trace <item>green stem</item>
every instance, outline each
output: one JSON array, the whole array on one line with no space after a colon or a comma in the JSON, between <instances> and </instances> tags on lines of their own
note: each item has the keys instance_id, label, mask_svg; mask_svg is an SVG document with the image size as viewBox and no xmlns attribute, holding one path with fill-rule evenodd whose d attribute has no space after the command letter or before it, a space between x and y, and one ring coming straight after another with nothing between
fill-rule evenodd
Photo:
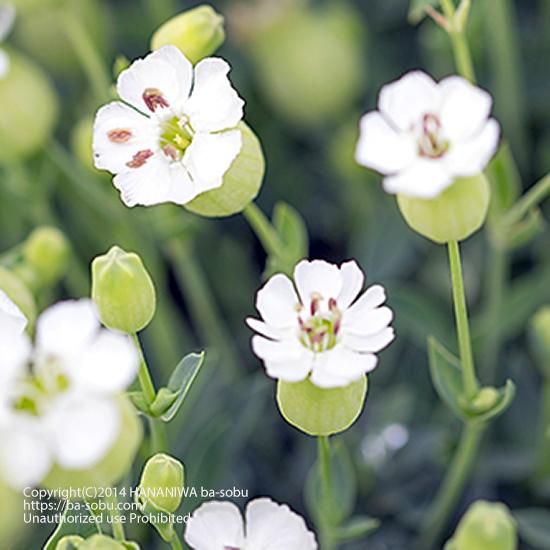
<instances>
[{"instance_id":1,"label":"green stem","mask_svg":"<svg viewBox=\"0 0 550 550\"><path fill-rule=\"evenodd\" d=\"M427 520L424 526L416 547L419 550L431 550L439 540L453 510L458 500L472 468L483 431L483 426L476 424L466 424L463 429L460 442L447 472L443 483L427 514Z\"/></svg>"},{"instance_id":2,"label":"green stem","mask_svg":"<svg viewBox=\"0 0 550 550\"><path fill-rule=\"evenodd\" d=\"M476 82L475 72L468 43L465 35L463 29L457 29L454 23L454 19L456 11L452 0L441 0L441 4L444 13L450 24L450 28L449 32L456 64L458 70L461 75L472 83Z\"/></svg>"},{"instance_id":3,"label":"green stem","mask_svg":"<svg viewBox=\"0 0 550 550\"><path fill-rule=\"evenodd\" d=\"M537 464L535 476L538 480L550 477L550 378L545 378L543 383L540 406L539 430L537 444Z\"/></svg>"},{"instance_id":4,"label":"green stem","mask_svg":"<svg viewBox=\"0 0 550 550\"><path fill-rule=\"evenodd\" d=\"M276 231L267 217L257 205L253 201L244 209L243 214L260 241L267 254L282 257L284 256L284 248Z\"/></svg>"},{"instance_id":5,"label":"green stem","mask_svg":"<svg viewBox=\"0 0 550 550\"><path fill-rule=\"evenodd\" d=\"M114 537L117 541L121 541L121 542L126 540L125 531L122 522L116 521L120 516L118 505L118 500L115 493L106 498L106 499L110 506L110 513L112 520L112 529Z\"/></svg>"},{"instance_id":6,"label":"green stem","mask_svg":"<svg viewBox=\"0 0 550 550\"><path fill-rule=\"evenodd\" d=\"M528 192L523 195L508 212L503 218L502 223L509 226L519 222L523 219L528 212L537 206L550 194L550 174L547 174L531 187Z\"/></svg>"},{"instance_id":7,"label":"green stem","mask_svg":"<svg viewBox=\"0 0 550 550\"><path fill-rule=\"evenodd\" d=\"M110 100L111 79L105 69L104 63L99 55L97 46L95 45L82 21L73 14L65 10L62 16L64 19L64 29L71 44L87 77L95 96L96 101L100 104Z\"/></svg>"},{"instance_id":8,"label":"green stem","mask_svg":"<svg viewBox=\"0 0 550 550\"><path fill-rule=\"evenodd\" d=\"M475 371L468 318L461 262L459 245L457 241L450 241L448 244L448 250L453 292L453 298L462 370L463 386L464 393L466 398L472 398L477 394L479 387Z\"/></svg>"},{"instance_id":9,"label":"green stem","mask_svg":"<svg viewBox=\"0 0 550 550\"><path fill-rule=\"evenodd\" d=\"M167 251L172 263L180 287L191 311L191 315L201 334L204 345L211 345L219 350L222 355L221 359L228 367L232 374L237 374L240 369L240 362L231 337L228 332L211 291L208 287L206 278L199 265L189 245L185 240L175 238L168 241Z\"/></svg>"},{"instance_id":10,"label":"green stem","mask_svg":"<svg viewBox=\"0 0 550 550\"><path fill-rule=\"evenodd\" d=\"M175 0L144 0L144 6L148 15L148 19L156 25L158 25L164 22L178 12L178 7Z\"/></svg>"},{"instance_id":11,"label":"green stem","mask_svg":"<svg viewBox=\"0 0 550 550\"><path fill-rule=\"evenodd\" d=\"M175 535L173 539L170 541L170 545L172 549L173 550L183 550L183 546L177 535Z\"/></svg>"},{"instance_id":12,"label":"green stem","mask_svg":"<svg viewBox=\"0 0 550 550\"><path fill-rule=\"evenodd\" d=\"M332 485L331 459L330 444L328 436L318 436L318 456L319 474L321 482L322 499L321 512L319 519L320 541L321 550L333 550L335 547L332 537L332 524L331 519L334 513L334 504Z\"/></svg>"}]
</instances>

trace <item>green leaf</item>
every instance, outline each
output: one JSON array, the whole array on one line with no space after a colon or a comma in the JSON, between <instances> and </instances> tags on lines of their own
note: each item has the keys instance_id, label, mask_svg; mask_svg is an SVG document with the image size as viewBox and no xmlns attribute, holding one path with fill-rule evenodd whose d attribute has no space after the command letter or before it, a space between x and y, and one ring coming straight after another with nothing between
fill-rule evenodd
<instances>
[{"instance_id":1,"label":"green leaf","mask_svg":"<svg viewBox=\"0 0 550 550\"><path fill-rule=\"evenodd\" d=\"M167 387L158 392L157 396L150 408L153 415L159 417L165 422L170 422L175 416L184 402L185 398L199 371L204 362L205 352L198 354L193 353L186 356L176 367L171 376Z\"/></svg>"},{"instance_id":2,"label":"green leaf","mask_svg":"<svg viewBox=\"0 0 550 550\"><path fill-rule=\"evenodd\" d=\"M458 417L464 418L464 413L462 407L463 394L462 389L462 377L460 360L450 352L431 335L428 339L428 351L430 371L433 384L439 396Z\"/></svg>"},{"instance_id":3,"label":"green leaf","mask_svg":"<svg viewBox=\"0 0 550 550\"><path fill-rule=\"evenodd\" d=\"M58 543L63 537L74 535L78 535L85 539L99 532L94 523L82 521L83 515L88 516L90 515L85 505L81 503L80 509L66 507L60 522L50 537L43 546L43 550L55 550Z\"/></svg>"},{"instance_id":4,"label":"green leaf","mask_svg":"<svg viewBox=\"0 0 550 550\"><path fill-rule=\"evenodd\" d=\"M408 15L408 19L411 24L416 24L420 22L426 15L426 7L435 7L440 4L440 0L411 0Z\"/></svg>"},{"instance_id":5,"label":"green leaf","mask_svg":"<svg viewBox=\"0 0 550 550\"><path fill-rule=\"evenodd\" d=\"M497 153L488 166L486 172L490 182L491 186L490 220L495 222L502 217L514 203L520 195L522 187L521 177L508 143L504 142L500 147Z\"/></svg>"},{"instance_id":6,"label":"green leaf","mask_svg":"<svg viewBox=\"0 0 550 550\"><path fill-rule=\"evenodd\" d=\"M353 518L346 524L336 530L335 535L338 541L343 542L348 542L358 540L366 537L379 528L381 522L377 519L364 516L357 516Z\"/></svg>"},{"instance_id":7,"label":"green leaf","mask_svg":"<svg viewBox=\"0 0 550 550\"><path fill-rule=\"evenodd\" d=\"M135 407L140 411L146 414L150 414L149 407L145 398L141 391L131 391L127 393L130 400Z\"/></svg>"},{"instance_id":8,"label":"green leaf","mask_svg":"<svg viewBox=\"0 0 550 550\"><path fill-rule=\"evenodd\" d=\"M527 215L520 221L510 226L501 226L498 231L493 236L494 241L502 247L508 250L513 250L524 246L544 231L546 223L539 209L535 208L527 213Z\"/></svg>"},{"instance_id":9,"label":"green leaf","mask_svg":"<svg viewBox=\"0 0 550 550\"><path fill-rule=\"evenodd\" d=\"M514 510L513 514L518 523L519 533L521 538L536 550L550 550L550 510L541 508L528 508L526 509Z\"/></svg>"}]
</instances>

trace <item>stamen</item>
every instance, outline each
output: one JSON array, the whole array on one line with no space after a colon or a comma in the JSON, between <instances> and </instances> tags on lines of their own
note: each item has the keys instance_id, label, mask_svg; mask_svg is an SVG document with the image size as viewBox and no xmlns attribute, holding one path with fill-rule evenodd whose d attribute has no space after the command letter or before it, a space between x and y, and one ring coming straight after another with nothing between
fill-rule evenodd
<instances>
[{"instance_id":1,"label":"stamen","mask_svg":"<svg viewBox=\"0 0 550 550\"><path fill-rule=\"evenodd\" d=\"M165 108L169 107L169 103L164 97L162 93L159 89L153 88L147 88L143 93L142 97L147 107L151 112L155 112L158 107Z\"/></svg>"},{"instance_id":2,"label":"stamen","mask_svg":"<svg viewBox=\"0 0 550 550\"><path fill-rule=\"evenodd\" d=\"M178 151L175 146L169 145L165 145L162 149L165 155L168 156L171 160L176 161L178 158Z\"/></svg>"},{"instance_id":3,"label":"stamen","mask_svg":"<svg viewBox=\"0 0 550 550\"><path fill-rule=\"evenodd\" d=\"M107 135L109 140L114 143L124 143L128 142L131 138L133 134L129 129L120 128L109 131Z\"/></svg>"},{"instance_id":4,"label":"stamen","mask_svg":"<svg viewBox=\"0 0 550 550\"><path fill-rule=\"evenodd\" d=\"M132 160L126 163L127 166L131 168L139 168L145 164L148 159L154 155L153 151L149 149L137 152L133 157Z\"/></svg>"}]
</instances>

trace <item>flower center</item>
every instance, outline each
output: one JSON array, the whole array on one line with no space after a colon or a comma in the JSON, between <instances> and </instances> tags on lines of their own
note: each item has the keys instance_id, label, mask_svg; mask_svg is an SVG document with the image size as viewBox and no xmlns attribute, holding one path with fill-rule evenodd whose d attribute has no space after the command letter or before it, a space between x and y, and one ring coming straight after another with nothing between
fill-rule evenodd
<instances>
[{"instance_id":1,"label":"flower center","mask_svg":"<svg viewBox=\"0 0 550 550\"><path fill-rule=\"evenodd\" d=\"M327 302L319 293L312 293L309 308L305 316L301 314L306 309L301 304L297 307L300 330L299 338L302 345L315 352L321 352L329 350L335 346L337 342L338 334L340 330L342 315L338 308L335 298L330 298Z\"/></svg>"},{"instance_id":2,"label":"flower center","mask_svg":"<svg viewBox=\"0 0 550 550\"><path fill-rule=\"evenodd\" d=\"M418 148L420 156L435 159L440 158L446 153L449 148L449 142L442 134L441 127L441 123L438 116L434 114L428 113L423 115L420 127L420 134L418 140Z\"/></svg>"},{"instance_id":3,"label":"flower center","mask_svg":"<svg viewBox=\"0 0 550 550\"><path fill-rule=\"evenodd\" d=\"M163 123L162 127L162 131L160 139L160 145L163 152L171 161L180 161L184 153L191 143L194 135L194 131L189 122L188 118L184 116L181 118L174 116Z\"/></svg>"}]
</instances>

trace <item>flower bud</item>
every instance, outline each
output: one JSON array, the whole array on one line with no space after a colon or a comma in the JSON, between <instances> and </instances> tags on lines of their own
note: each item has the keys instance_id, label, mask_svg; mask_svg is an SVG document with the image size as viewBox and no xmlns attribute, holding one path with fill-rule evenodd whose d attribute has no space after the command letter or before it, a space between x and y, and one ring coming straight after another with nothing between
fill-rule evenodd
<instances>
[{"instance_id":1,"label":"flower bud","mask_svg":"<svg viewBox=\"0 0 550 550\"><path fill-rule=\"evenodd\" d=\"M530 333L530 339L531 345L537 357L539 366L542 370L544 376L550 378L550 306L545 306L539 310L531 320Z\"/></svg>"},{"instance_id":2,"label":"flower bud","mask_svg":"<svg viewBox=\"0 0 550 550\"><path fill-rule=\"evenodd\" d=\"M517 546L517 540L516 523L508 509L504 504L484 501L475 501L470 507L461 520L453 538L447 547L453 550L515 550Z\"/></svg>"},{"instance_id":3,"label":"flower bud","mask_svg":"<svg viewBox=\"0 0 550 550\"><path fill-rule=\"evenodd\" d=\"M487 411L493 407L499 401L500 397L500 393L496 388L492 387L485 387L480 389L476 396L475 396L471 402L470 407L472 411L478 413L482 413Z\"/></svg>"},{"instance_id":4,"label":"flower bud","mask_svg":"<svg viewBox=\"0 0 550 550\"><path fill-rule=\"evenodd\" d=\"M106 327L128 333L136 333L144 328L151 322L156 310L156 294L153 282L140 257L134 253L128 253L117 246L113 246L107 254L95 258L92 263L92 298L98 307L101 320Z\"/></svg>"},{"instance_id":5,"label":"flower bud","mask_svg":"<svg viewBox=\"0 0 550 550\"><path fill-rule=\"evenodd\" d=\"M55 546L55 550L77 550L81 548L84 540L81 536L77 535L68 535L59 540Z\"/></svg>"},{"instance_id":6,"label":"flower bud","mask_svg":"<svg viewBox=\"0 0 550 550\"><path fill-rule=\"evenodd\" d=\"M16 304L27 319L29 324L29 328L32 328L36 319L37 314L35 301L33 296L29 289L22 280L10 271L0 266L0 289L4 291L7 296Z\"/></svg>"},{"instance_id":7,"label":"flower bud","mask_svg":"<svg viewBox=\"0 0 550 550\"><path fill-rule=\"evenodd\" d=\"M423 199L401 195L397 197L399 209L409 226L418 233L440 244L455 240L460 241L466 239L480 228L486 219L490 197L490 189L488 181L483 174L471 177L458 179L449 187L434 199Z\"/></svg>"},{"instance_id":8,"label":"flower bud","mask_svg":"<svg viewBox=\"0 0 550 550\"><path fill-rule=\"evenodd\" d=\"M113 446L99 463L87 470L68 470L55 465L41 485L47 488L56 489L98 487L108 487L116 484L129 472L142 440L142 427L134 407L126 396L120 396L119 401L121 416L121 424L120 433Z\"/></svg>"},{"instance_id":9,"label":"flower bud","mask_svg":"<svg viewBox=\"0 0 550 550\"><path fill-rule=\"evenodd\" d=\"M101 534L97 534L87 539L78 546L78 550L126 550L126 546L119 542L107 536Z\"/></svg>"},{"instance_id":10,"label":"flower bud","mask_svg":"<svg viewBox=\"0 0 550 550\"><path fill-rule=\"evenodd\" d=\"M44 226L36 229L29 235L23 246L23 257L25 262L29 266L42 287L54 283L59 280L65 271L67 266L70 252L70 246L64 234L59 230L53 227Z\"/></svg>"},{"instance_id":11,"label":"flower bud","mask_svg":"<svg viewBox=\"0 0 550 550\"><path fill-rule=\"evenodd\" d=\"M148 460L143 470L139 489L140 491L140 501L147 511L154 510L169 513L174 513L179 508L182 498L182 489L184 485L184 465L176 459L166 454L156 454Z\"/></svg>"},{"instance_id":12,"label":"flower bud","mask_svg":"<svg viewBox=\"0 0 550 550\"><path fill-rule=\"evenodd\" d=\"M93 117L88 115L79 120L72 130L71 135L71 149L82 165L88 170L97 174L99 173L94 165L93 152Z\"/></svg>"},{"instance_id":13,"label":"flower bud","mask_svg":"<svg viewBox=\"0 0 550 550\"><path fill-rule=\"evenodd\" d=\"M242 148L238 156L224 176L222 186L201 194L185 205L186 210L207 217L220 217L229 216L240 212L255 199L258 194L262 184L265 171L265 161L261 145L256 135L244 122L239 125L242 135Z\"/></svg>"},{"instance_id":14,"label":"flower bud","mask_svg":"<svg viewBox=\"0 0 550 550\"><path fill-rule=\"evenodd\" d=\"M54 90L46 74L30 60L9 48L10 70L0 81L0 104L4 106L0 120L0 163L17 161L32 154L42 147L51 136L57 118L58 106Z\"/></svg>"},{"instance_id":15,"label":"flower bud","mask_svg":"<svg viewBox=\"0 0 550 550\"><path fill-rule=\"evenodd\" d=\"M367 376L361 378L345 387L322 389L311 383L309 379L296 383L290 383L279 380L277 387L277 402L282 415L288 423L309 435L316 436L336 434L347 430L356 420L361 413L367 392Z\"/></svg>"},{"instance_id":16,"label":"flower bud","mask_svg":"<svg viewBox=\"0 0 550 550\"><path fill-rule=\"evenodd\" d=\"M179 48L188 59L194 64L200 60L211 55L223 44L225 37L223 17L208 5L202 5L184 12L172 18L163 24L153 35L151 42L151 49L156 50L166 45L172 44Z\"/></svg>"}]
</instances>

